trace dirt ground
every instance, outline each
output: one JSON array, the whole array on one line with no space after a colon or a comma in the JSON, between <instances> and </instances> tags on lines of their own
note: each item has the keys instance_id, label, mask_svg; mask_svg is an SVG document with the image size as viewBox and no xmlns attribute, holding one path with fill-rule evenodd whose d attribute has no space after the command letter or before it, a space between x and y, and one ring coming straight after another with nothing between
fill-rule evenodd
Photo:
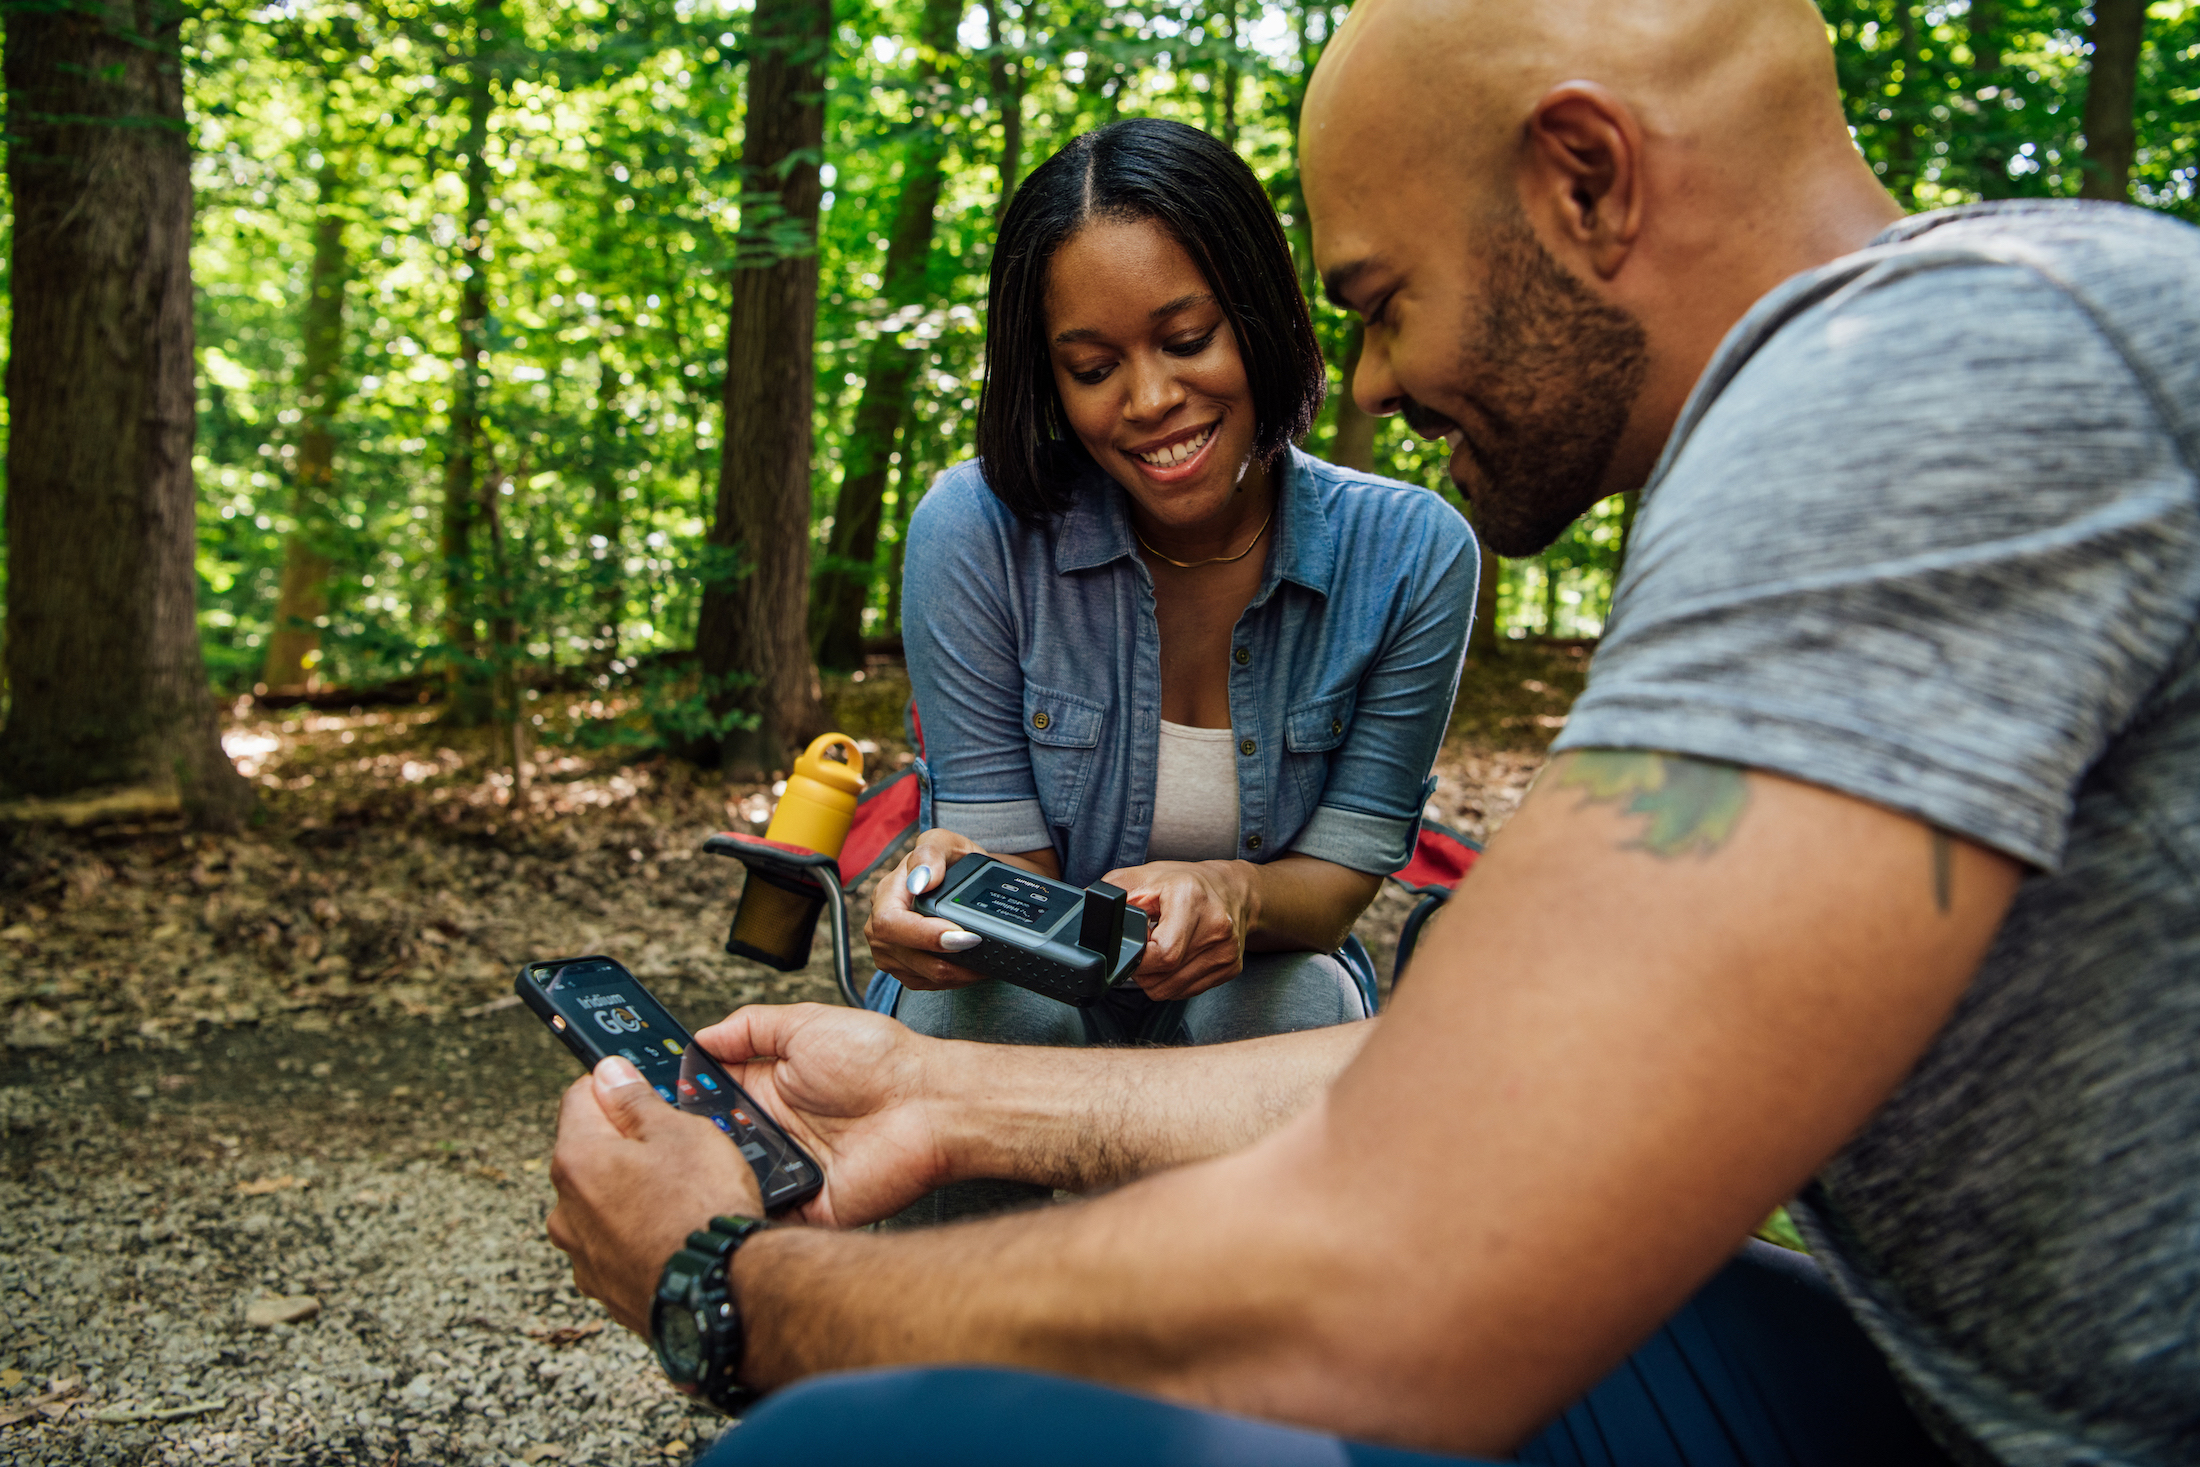
<instances>
[{"instance_id":1,"label":"dirt ground","mask_svg":"<svg viewBox=\"0 0 2200 1467\"><path fill-rule=\"evenodd\" d=\"M590 755L560 742L566 712L554 694L526 787L488 770L484 740L436 727L431 709L241 712L227 728L231 751L263 790L262 819L242 834L215 837L159 826L0 830L0 1417L0 1463L569 1463L683 1459L719 1425L663 1386L644 1349L576 1294L542 1234L551 1107L573 1066L509 998L512 971L527 959L602 950L623 960L692 1025L749 1001L832 1000L824 932L806 972L780 975L722 952L740 868L700 852L720 828L763 829L772 794L669 762ZM1519 801L1585 675L1585 652L1562 644L1468 669L1429 814L1477 838L1499 827ZM836 725L867 742L873 769L907 761L898 718L907 684L887 667L827 689ZM1384 972L1410 900L1388 888L1359 926ZM310 1318L254 1324L281 1299L313 1301Z\"/></svg>"}]
</instances>

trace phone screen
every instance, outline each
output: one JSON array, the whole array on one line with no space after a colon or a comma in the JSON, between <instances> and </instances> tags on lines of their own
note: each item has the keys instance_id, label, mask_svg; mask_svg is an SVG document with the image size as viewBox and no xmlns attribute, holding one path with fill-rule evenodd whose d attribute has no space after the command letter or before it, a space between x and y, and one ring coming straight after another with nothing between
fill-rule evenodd
<instances>
[{"instance_id":1,"label":"phone screen","mask_svg":"<svg viewBox=\"0 0 2200 1467\"><path fill-rule=\"evenodd\" d=\"M690 1114L703 1115L734 1141L755 1170L767 1210L781 1206L822 1181L814 1166L690 1036L627 971L609 960L593 959L557 966L539 986L555 1012L599 1054L626 1057L665 1101Z\"/></svg>"}]
</instances>

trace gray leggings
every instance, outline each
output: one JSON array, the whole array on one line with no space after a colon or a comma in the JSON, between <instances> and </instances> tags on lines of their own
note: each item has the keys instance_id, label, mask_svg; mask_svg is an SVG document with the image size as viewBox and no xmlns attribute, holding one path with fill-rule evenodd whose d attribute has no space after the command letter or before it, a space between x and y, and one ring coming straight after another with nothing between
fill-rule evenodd
<instances>
[{"instance_id":1,"label":"gray leggings","mask_svg":"<svg viewBox=\"0 0 2200 1467\"><path fill-rule=\"evenodd\" d=\"M1181 1041L1200 1046L1330 1026L1367 1017L1358 988L1345 966L1329 953L1249 953L1240 975L1183 1003ZM906 990L900 998L895 1017L914 1031L936 1037L1021 1045L1081 1047L1089 1043L1089 1025L1079 1009L1008 984L989 980L951 991ZM991 1213L1046 1200L1053 1194L1045 1187L1005 1180L975 1180L950 1185L925 1197L890 1221L889 1226L925 1225Z\"/></svg>"}]
</instances>

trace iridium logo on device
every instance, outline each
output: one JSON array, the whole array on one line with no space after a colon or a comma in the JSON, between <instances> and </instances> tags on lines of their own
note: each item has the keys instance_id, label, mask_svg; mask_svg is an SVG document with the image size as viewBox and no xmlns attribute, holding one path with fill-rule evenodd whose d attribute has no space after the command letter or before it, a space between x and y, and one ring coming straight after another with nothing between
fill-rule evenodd
<instances>
[{"instance_id":1,"label":"iridium logo on device","mask_svg":"<svg viewBox=\"0 0 2200 1467\"><path fill-rule=\"evenodd\" d=\"M599 1010L592 1015L595 1021L608 1033L616 1036L640 1031L644 1026L631 1009L622 1007Z\"/></svg>"}]
</instances>

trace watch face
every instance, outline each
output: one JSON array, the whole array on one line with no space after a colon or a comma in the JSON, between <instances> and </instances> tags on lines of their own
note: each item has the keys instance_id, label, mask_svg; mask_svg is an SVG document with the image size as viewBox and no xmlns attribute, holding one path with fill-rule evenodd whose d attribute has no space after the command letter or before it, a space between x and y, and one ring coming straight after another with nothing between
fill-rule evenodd
<instances>
[{"instance_id":1,"label":"watch face","mask_svg":"<svg viewBox=\"0 0 2200 1467\"><path fill-rule=\"evenodd\" d=\"M660 1311L657 1346L662 1364L676 1381L691 1382L696 1379L701 1363L701 1334L696 1313L685 1307L669 1307Z\"/></svg>"}]
</instances>

